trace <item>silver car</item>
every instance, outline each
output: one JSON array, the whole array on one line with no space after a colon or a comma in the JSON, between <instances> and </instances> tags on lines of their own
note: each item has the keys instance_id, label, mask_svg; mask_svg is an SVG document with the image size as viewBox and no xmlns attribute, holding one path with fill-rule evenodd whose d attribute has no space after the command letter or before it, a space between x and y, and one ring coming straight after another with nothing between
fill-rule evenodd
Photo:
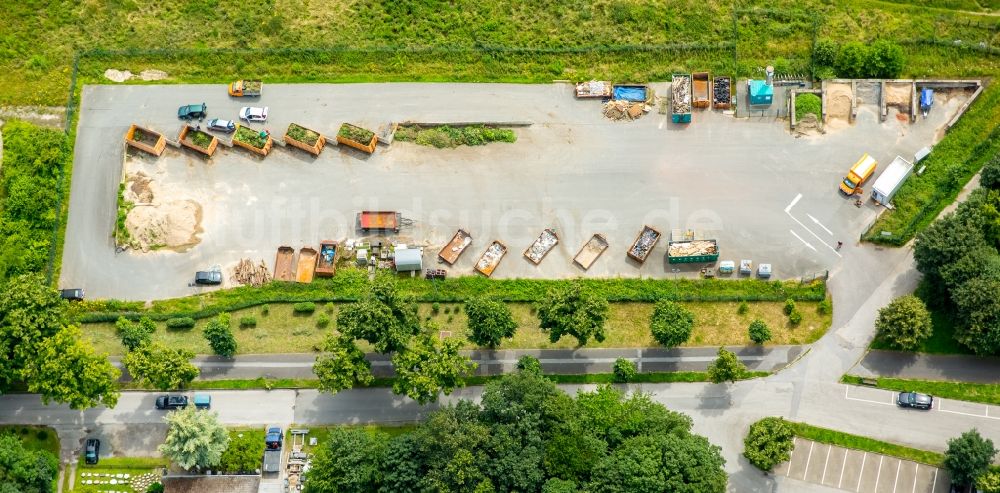
<instances>
[{"instance_id":1,"label":"silver car","mask_svg":"<svg viewBox=\"0 0 1000 493\"><path fill-rule=\"evenodd\" d=\"M267 120L268 107L242 107L239 114L241 119L248 122L263 122Z\"/></svg>"}]
</instances>

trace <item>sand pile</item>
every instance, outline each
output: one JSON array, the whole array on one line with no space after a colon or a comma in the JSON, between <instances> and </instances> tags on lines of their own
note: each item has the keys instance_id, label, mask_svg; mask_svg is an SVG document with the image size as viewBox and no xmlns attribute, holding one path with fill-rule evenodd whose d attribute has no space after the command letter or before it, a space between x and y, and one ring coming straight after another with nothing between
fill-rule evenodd
<instances>
[{"instance_id":1,"label":"sand pile","mask_svg":"<svg viewBox=\"0 0 1000 493\"><path fill-rule=\"evenodd\" d=\"M849 119L851 111L852 92L850 84L830 83L826 88L827 114L829 118L838 118Z\"/></svg>"},{"instance_id":2,"label":"sand pile","mask_svg":"<svg viewBox=\"0 0 1000 493\"><path fill-rule=\"evenodd\" d=\"M891 106L896 106L908 112L911 105L911 97L912 85L903 83L886 83L885 88L885 97L886 105Z\"/></svg>"},{"instance_id":3,"label":"sand pile","mask_svg":"<svg viewBox=\"0 0 1000 493\"><path fill-rule=\"evenodd\" d=\"M818 117L812 113L808 113L797 121L794 133L796 137L818 135L825 133L822 129Z\"/></svg>"},{"instance_id":4,"label":"sand pile","mask_svg":"<svg viewBox=\"0 0 1000 493\"><path fill-rule=\"evenodd\" d=\"M104 77L114 82L124 82L130 79L134 76L129 70L121 71L114 69L107 69L104 73Z\"/></svg>"},{"instance_id":5,"label":"sand pile","mask_svg":"<svg viewBox=\"0 0 1000 493\"><path fill-rule=\"evenodd\" d=\"M147 81L154 81L163 80L168 78L168 74L164 71L153 69L147 69L140 72L139 76L142 80Z\"/></svg>"},{"instance_id":6,"label":"sand pile","mask_svg":"<svg viewBox=\"0 0 1000 493\"><path fill-rule=\"evenodd\" d=\"M201 232L200 224L202 217L202 208L197 202L190 200L182 200L147 206L137 206L130 211L126 219L126 226L133 242L133 246L145 252L155 248L166 248L183 250L201 242L198 236Z\"/></svg>"},{"instance_id":7,"label":"sand pile","mask_svg":"<svg viewBox=\"0 0 1000 493\"><path fill-rule=\"evenodd\" d=\"M125 192L124 196L125 200L130 201L136 204L149 204L153 202L154 194L151 185L152 179L141 171L127 176Z\"/></svg>"}]
</instances>

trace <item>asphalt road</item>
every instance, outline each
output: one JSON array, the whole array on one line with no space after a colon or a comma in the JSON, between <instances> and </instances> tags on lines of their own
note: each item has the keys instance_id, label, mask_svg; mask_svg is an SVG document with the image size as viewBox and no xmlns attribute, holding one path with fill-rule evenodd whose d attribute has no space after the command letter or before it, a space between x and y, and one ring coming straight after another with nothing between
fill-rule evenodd
<instances>
[{"instance_id":1,"label":"asphalt road","mask_svg":"<svg viewBox=\"0 0 1000 493\"><path fill-rule=\"evenodd\" d=\"M461 352L477 364L476 375L495 375L514 371L519 358L527 354L538 358L545 372L564 374L611 373L615 360L622 358L635 362L639 371L652 372L705 371L710 363L716 359L717 348L678 348L674 349L642 348L636 349L585 349L466 351ZM197 356L192 361L201 371L200 380L278 378L313 379L316 375L311 371L317 355L312 353L291 354L241 355L231 359L215 356ZM736 346L727 348L735 352L748 368L755 371L777 371L791 363L806 350L804 346ZM391 356L370 352L366 357L371 362L373 374L377 376L392 376ZM120 358L112 358L113 362L121 368ZM123 380L129 380L127 373L123 373Z\"/></svg>"},{"instance_id":2,"label":"asphalt road","mask_svg":"<svg viewBox=\"0 0 1000 493\"><path fill-rule=\"evenodd\" d=\"M850 373L858 375L931 380L950 380L991 384L1000 383L1000 357L981 357L969 355L944 355L926 354L895 351L885 351L875 350L868 353Z\"/></svg>"},{"instance_id":3,"label":"asphalt road","mask_svg":"<svg viewBox=\"0 0 1000 493\"><path fill-rule=\"evenodd\" d=\"M671 229L691 229L720 241L721 259L772 263L777 278L796 277L829 269L842 258L833 248L838 240L850 245L877 212L873 205L858 209L836 191L842 175L865 152L873 154L884 168L897 153L907 157L928 144L962 98L942 99L930 118L909 126L893 118L878 124L874 107L861 106L856 125L817 137L793 138L779 121L735 118L715 112L697 112L691 125L675 125L655 111L634 122L611 122L601 115L600 102L574 100L567 85L451 84L268 85L260 101L230 99L221 85L86 86L83 90L61 281L62 287L84 287L89 296L144 300L188 295L206 289L189 286L193 273L218 264L228 269L243 257L272 261L278 245L314 246L323 238L344 240L361 236L354 228L355 212L366 209L396 210L415 222L391 239L425 246L425 266L436 266L435 253L460 226L472 234L474 242L451 270L451 275L468 275L487 243L498 238L511 248L494 277L649 277L694 276L699 265L667 265L663 240L642 266L627 259L625 252L645 223L668 234ZM368 155L331 145L315 160L296 149L277 147L263 160L241 149L221 149L210 162L169 147L159 159L143 158L129 163L129 172L141 171L153 178L154 201L193 200L202 205L201 242L186 252L114 253L111 236L116 214L117 185L122 175L122 137L133 121L175 137L181 125L175 115L178 104L205 101L211 117L234 118L241 104L269 105L268 129L279 136L292 120L333 136L342 121L375 126L390 121L532 121L533 126L516 129L517 143L442 150L399 142ZM589 271L574 267L570 259L595 231L606 235L611 246ZM537 267L519 255L544 228L554 228L562 241Z\"/></svg>"}]
</instances>

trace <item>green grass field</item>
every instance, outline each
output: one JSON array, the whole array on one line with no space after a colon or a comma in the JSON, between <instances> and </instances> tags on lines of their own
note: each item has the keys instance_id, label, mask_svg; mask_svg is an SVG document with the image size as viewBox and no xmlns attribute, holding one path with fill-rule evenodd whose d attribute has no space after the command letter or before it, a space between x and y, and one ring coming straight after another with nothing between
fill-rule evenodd
<instances>
[{"instance_id":1,"label":"green grass field","mask_svg":"<svg viewBox=\"0 0 1000 493\"><path fill-rule=\"evenodd\" d=\"M0 426L0 433L9 433L19 437L24 447L30 450L45 450L52 453L58 458L60 446L58 436L54 429L46 426L15 425Z\"/></svg>"},{"instance_id":2,"label":"green grass field","mask_svg":"<svg viewBox=\"0 0 1000 493\"><path fill-rule=\"evenodd\" d=\"M830 325L832 315L819 315L816 302L798 302L804 320L797 326L792 326L782 311L783 302L753 302L745 315L737 314L738 302L683 302L695 315L695 328L686 346L748 345L747 327L754 318L762 318L772 329L773 339L769 344L805 344L813 342L823 335ZM260 306L232 312L232 323L240 354L312 352L320 348L325 337L334 330L336 315L341 303L320 304L313 315L294 314L291 304L270 304L267 316ZM589 341L587 348L649 347L657 345L649 332L649 319L654 306L649 303L612 303L610 316L606 326L607 337L604 342ZM501 349L547 349L576 347L576 340L567 336L556 343L549 342L547 332L541 330L532 305L525 303L510 303L512 312L520 327L515 336L501 345ZM431 303L420 303L418 309L422 322L433 322L440 330L450 332L452 336L466 338L468 321L460 303L442 303L435 315ZM168 329L160 322L153 339L172 347L184 348L199 354L211 354L210 348L201 331L206 322L202 321L192 329ZM99 351L118 356L123 350L112 323L88 323L84 332ZM257 321L257 327L239 328L239 318L252 315ZM324 315L334 321L326 328L320 328L316 321ZM475 346L467 341L465 347L472 350Z\"/></svg>"}]
</instances>

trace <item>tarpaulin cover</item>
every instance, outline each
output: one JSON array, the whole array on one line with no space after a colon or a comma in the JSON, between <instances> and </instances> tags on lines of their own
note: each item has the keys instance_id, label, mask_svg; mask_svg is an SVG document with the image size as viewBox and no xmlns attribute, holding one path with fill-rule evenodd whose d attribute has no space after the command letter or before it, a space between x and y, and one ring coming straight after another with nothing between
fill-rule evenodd
<instances>
[{"instance_id":1,"label":"tarpaulin cover","mask_svg":"<svg viewBox=\"0 0 1000 493\"><path fill-rule=\"evenodd\" d=\"M925 88L921 90L920 103L921 107L930 107L933 103L933 90L929 88Z\"/></svg>"},{"instance_id":2,"label":"tarpaulin cover","mask_svg":"<svg viewBox=\"0 0 1000 493\"><path fill-rule=\"evenodd\" d=\"M644 102L646 99L646 88L641 86L616 86L613 90L613 99L618 100L622 100L634 102Z\"/></svg>"}]
</instances>

